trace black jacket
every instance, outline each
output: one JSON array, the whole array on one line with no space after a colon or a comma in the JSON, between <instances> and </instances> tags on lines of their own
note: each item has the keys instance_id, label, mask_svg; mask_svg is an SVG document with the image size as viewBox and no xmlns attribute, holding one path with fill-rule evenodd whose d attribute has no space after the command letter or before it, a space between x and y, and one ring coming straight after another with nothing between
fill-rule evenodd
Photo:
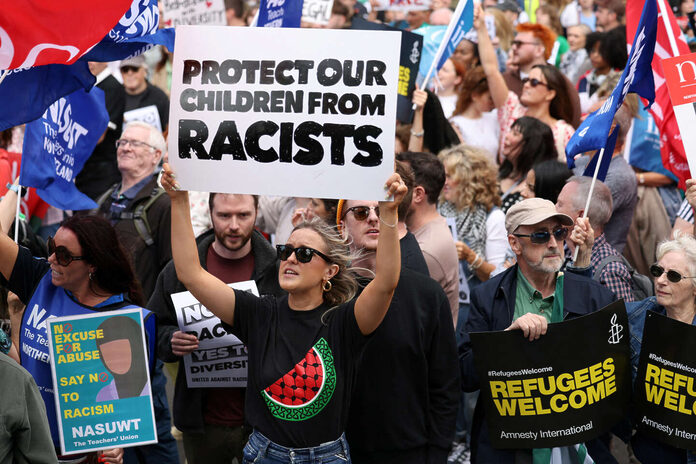
<instances>
[{"instance_id":1,"label":"black jacket","mask_svg":"<svg viewBox=\"0 0 696 464\"><path fill-rule=\"evenodd\" d=\"M511 325L514 313L516 295L518 266L516 265L475 288L471 295L471 308L459 349L459 356L463 390L474 391L479 389L479 380L475 370L469 332L502 331ZM570 319L588 314L598 310L616 300L612 292L591 279L572 272L564 272L564 319ZM506 450L493 448L490 442L483 405L479 400L476 406L473 422L471 442L472 450L471 463L517 463L516 456L528 454L531 459L530 450ZM606 449L597 439L586 443L590 454L596 462L615 462Z\"/></svg>"},{"instance_id":2,"label":"black jacket","mask_svg":"<svg viewBox=\"0 0 696 464\"><path fill-rule=\"evenodd\" d=\"M172 334L179 329L173 303L170 294L186 291L184 285L178 280L173 261L170 261L158 277L154 291L146 307L157 315L158 324L157 347L158 357L166 362L180 361L181 357L172 354L171 341ZM177 428L185 432L204 432L204 401L206 388L188 388L183 363L181 361L176 379L173 403L173 419ZM259 232L254 231L251 238L252 250L254 257L254 269L251 277L256 282L260 295L271 294L278 296L284 294L278 283L275 250ZM198 249L201 266L207 270L206 258L208 250L214 240L214 234L211 230L198 237Z\"/></svg>"}]
</instances>

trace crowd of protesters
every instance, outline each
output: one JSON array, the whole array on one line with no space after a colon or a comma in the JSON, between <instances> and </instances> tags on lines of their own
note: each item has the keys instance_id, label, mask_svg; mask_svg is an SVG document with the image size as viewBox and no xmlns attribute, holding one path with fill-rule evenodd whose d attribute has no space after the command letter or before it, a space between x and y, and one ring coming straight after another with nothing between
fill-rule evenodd
<instances>
[{"instance_id":1,"label":"crowd of protesters","mask_svg":"<svg viewBox=\"0 0 696 464\"><path fill-rule=\"evenodd\" d=\"M7 321L0 333L0 412L5 428L0 436L0 464L9 463L214 463L377 463L410 464L551 462L543 449L500 450L490 445L469 332L517 330L530 341L544 336L549 324L593 312L620 298L627 303L631 333L631 363L635 376L646 312L653 311L696 325L695 182L687 181L687 191L678 190L676 177L662 166L655 123L635 95L629 95L615 117L619 135L604 182L582 176L591 156L578 156L572 170L567 167L565 147L582 120L605 103L626 65L625 0L486 0L475 6L474 25L427 87L413 91L414 113L411 125L396 121L396 167L384 184L391 201L263 196L181 191L174 172L166 162L172 54L162 47L117 63L89 63L105 96L110 125L76 180L77 187L99 205L94 211L63 211L42 202L34 190L20 191L13 178L22 150L23 126L0 132L0 316ZM43 329L26 309L37 305L48 310L44 317L85 314L131 307L143 308L150 356L150 383L138 386L152 391L158 440L156 444L61 457L49 365L32 333ZM248 353L248 387L194 388L187 383L182 358L199 348L199 338L179 329L171 295L187 290L222 321L222 326L246 345ZM607 435L577 446L559 462L577 462L578 448L597 462L693 462L694 453L664 445L638 432L618 437ZM335 0L327 28L349 28L355 16L412 31L449 23L455 5L449 0L433 0L427 11L377 11L378 1ZM306 400L286 380L308 382L305 367L320 354L331 393L316 402L311 413L290 407ZM243 0L225 0L227 25L246 28L258 7ZM225 284L254 280L260 297ZM24 213L15 244L14 211L21 194ZM672 5L680 18L695 8L692 0ZM690 44L694 39L685 21L679 20ZM639 278L648 274L654 281L641 287ZM173 399L166 396L165 383L172 382Z\"/></svg>"}]
</instances>

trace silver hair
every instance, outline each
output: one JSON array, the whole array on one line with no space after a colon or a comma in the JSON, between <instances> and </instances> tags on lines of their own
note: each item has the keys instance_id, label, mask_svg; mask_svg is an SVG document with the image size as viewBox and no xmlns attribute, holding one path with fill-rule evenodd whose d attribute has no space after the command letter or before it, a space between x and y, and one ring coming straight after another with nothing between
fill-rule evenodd
<instances>
[{"instance_id":1,"label":"silver hair","mask_svg":"<svg viewBox=\"0 0 696 464\"><path fill-rule=\"evenodd\" d=\"M155 127L145 122L141 121L132 121L123 126L123 132L132 127L139 127L147 129L149 131L149 135L147 143L151 146L158 150L163 154L166 152L167 147L166 142L161 132Z\"/></svg>"},{"instance_id":2,"label":"silver hair","mask_svg":"<svg viewBox=\"0 0 696 464\"><path fill-rule=\"evenodd\" d=\"M593 192L587 216L593 229L604 226L608 222L611 217L613 209L613 204L611 192L607 185L597 179ZM574 183L577 185L575 193L572 199L572 206L575 211L584 210L587 198L589 194L592 178L584 176L572 176L566 182L566 184Z\"/></svg>"},{"instance_id":3,"label":"silver hair","mask_svg":"<svg viewBox=\"0 0 696 464\"><path fill-rule=\"evenodd\" d=\"M660 242L656 251L656 257L658 261L664 257L667 253L674 252L684 255L686 257L688 273L689 276L696 276L696 239L693 235L686 234L680 231L674 231L673 235L673 239ZM696 288L696 279L689 279L694 287Z\"/></svg>"}]
</instances>

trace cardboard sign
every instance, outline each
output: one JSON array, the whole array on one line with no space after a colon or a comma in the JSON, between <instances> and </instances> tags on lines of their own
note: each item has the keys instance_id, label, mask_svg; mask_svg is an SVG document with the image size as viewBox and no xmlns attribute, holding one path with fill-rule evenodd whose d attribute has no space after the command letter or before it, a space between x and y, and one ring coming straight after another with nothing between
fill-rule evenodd
<instances>
[{"instance_id":1,"label":"cardboard sign","mask_svg":"<svg viewBox=\"0 0 696 464\"><path fill-rule=\"evenodd\" d=\"M278 29L181 26L177 32L173 69L169 141L170 160L182 188L190 190L289 196L375 200L384 200L383 185L394 168L394 142L400 37L397 33L322 29ZM244 47L229 48L229 43L245 43Z\"/></svg>"},{"instance_id":2,"label":"cardboard sign","mask_svg":"<svg viewBox=\"0 0 696 464\"><path fill-rule=\"evenodd\" d=\"M334 0L303 0L302 21L313 24L326 25L328 24L330 19Z\"/></svg>"},{"instance_id":3,"label":"cardboard sign","mask_svg":"<svg viewBox=\"0 0 696 464\"><path fill-rule=\"evenodd\" d=\"M226 20L224 0L161 0L161 4L163 8L163 22L166 27L174 27L182 25L226 25Z\"/></svg>"},{"instance_id":4,"label":"cardboard sign","mask_svg":"<svg viewBox=\"0 0 696 464\"><path fill-rule=\"evenodd\" d=\"M392 10L408 12L409 11L422 11L431 9L431 0L379 0L375 8L376 11Z\"/></svg>"},{"instance_id":5,"label":"cardboard sign","mask_svg":"<svg viewBox=\"0 0 696 464\"><path fill-rule=\"evenodd\" d=\"M545 448L574 445L595 438L608 430L625 417L631 394L629 362L630 357L628 323L623 301L618 301L590 315L555 324L549 324L547 334L532 342L523 337L521 330L470 334L473 346L474 360L481 383L480 401L484 402L491 443L495 448Z\"/></svg>"},{"instance_id":6,"label":"cardboard sign","mask_svg":"<svg viewBox=\"0 0 696 464\"><path fill-rule=\"evenodd\" d=\"M691 177L696 177L696 133L693 129L696 125L696 53L692 53L662 60L664 73L675 115L680 132L691 174Z\"/></svg>"},{"instance_id":7,"label":"cardboard sign","mask_svg":"<svg viewBox=\"0 0 696 464\"><path fill-rule=\"evenodd\" d=\"M94 314L50 318L46 319L56 407L62 453L67 455L109 448L126 447L152 443L156 443L157 439L142 314L140 309L127 309Z\"/></svg>"},{"instance_id":8,"label":"cardboard sign","mask_svg":"<svg viewBox=\"0 0 696 464\"><path fill-rule=\"evenodd\" d=\"M247 379L247 350L243 343L235 336L225 330L220 319L204 307L189 291L171 294L177 317L179 329L183 332L195 335L199 340L199 348L190 354L184 356L184 362L188 388L241 387L246 387ZM228 285L235 289L248 291L255 295L259 295L255 281L245 281Z\"/></svg>"},{"instance_id":9,"label":"cardboard sign","mask_svg":"<svg viewBox=\"0 0 696 464\"><path fill-rule=\"evenodd\" d=\"M379 23L368 21L358 16L354 16L351 22L351 29L372 30L397 31L401 33L401 53L399 63L399 71L397 109L397 119L405 124L410 124L413 118L412 99L412 95L417 79L423 43L423 38L419 34L395 28Z\"/></svg>"},{"instance_id":10,"label":"cardboard sign","mask_svg":"<svg viewBox=\"0 0 696 464\"><path fill-rule=\"evenodd\" d=\"M675 320L648 310L645 320L639 364L635 387L636 395L635 422L640 430L660 441L675 447L696 450L696 381L696 327Z\"/></svg>"}]
</instances>

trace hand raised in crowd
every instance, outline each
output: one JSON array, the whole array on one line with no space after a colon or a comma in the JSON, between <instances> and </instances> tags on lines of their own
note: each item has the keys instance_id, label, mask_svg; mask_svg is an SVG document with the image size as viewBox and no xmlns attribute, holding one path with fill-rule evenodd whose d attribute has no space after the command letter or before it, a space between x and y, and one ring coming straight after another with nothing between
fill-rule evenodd
<instances>
[{"instance_id":1,"label":"hand raised in crowd","mask_svg":"<svg viewBox=\"0 0 696 464\"><path fill-rule=\"evenodd\" d=\"M194 335L182 332L183 331L177 331L172 334L171 342L170 340L173 355L182 356L190 353L195 350L198 349L199 345L198 338Z\"/></svg>"},{"instance_id":2,"label":"hand raised in crowd","mask_svg":"<svg viewBox=\"0 0 696 464\"><path fill-rule=\"evenodd\" d=\"M687 190L686 188L685 196L687 200L691 207L696 209L696 179L686 179L686 184Z\"/></svg>"},{"instance_id":3,"label":"hand raised in crowd","mask_svg":"<svg viewBox=\"0 0 696 464\"><path fill-rule=\"evenodd\" d=\"M105 450L101 453L99 457L98 462L102 463L117 464L123 464L123 455L124 453L122 448L114 448Z\"/></svg>"},{"instance_id":4,"label":"hand raised in crowd","mask_svg":"<svg viewBox=\"0 0 696 464\"><path fill-rule=\"evenodd\" d=\"M530 342L537 339L542 335L547 334L548 322L543 316L531 313L527 313L517 319L505 330L507 331L512 330L521 329L524 337L529 338Z\"/></svg>"},{"instance_id":5,"label":"hand raised in crowd","mask_svg":"<svg viewBox=\"0 0 696 464\"><path fill-rule=\"evenodd\" d=\"M297 208L293 213L291 220L293 227L295 227L302 222L306 220L310 219L307 215L307 209L305 208Z\"/></svg>"},{"instance_id":6,"label":"hand raised in crowd","mask_svg":"<svg viewBox=\"0 0 696 464\"><path fill-rule=\"evenodd\" d=\"M412 102L416 107L417 110L422 110L427 100L427 92L416 87L413 92Z\"/></svg>"},{"instance_id":7,"label":"hand raised in crowd","mask_svg":"<svg viewBox=\"0 0 696 464\"><path fill-rule=\"evenodd\" d=\"M588 218L578 217L568 239L578 248L578 253L577 258L573 264L577 267L589 267L591 260L592 247L594 242L594 231L591 226Z\"/></svg>"},{"instance_id":8,"label":"hand raised in crowd","mask_svg":"<svg viewBox=\"0 0 696 464\"><path fill-rule=\"evenodd\" d=\"M397 173L392 173L385 184L386 198L393 197L391 201L387 200L381 201L379 203L380 211L389 209L396 211L408 190L405 184L401 178Z\"/></svg>"},{"instance_id":9,"label":"hand raised in crowd","mask_svg":"<svg viewBox=\"0 0 696 464\"><path fill-rule=\"evenodd\" d=\"M188 194L186 191L182 191L180 186L176 180L175 174L168 163L164 163L163 166L162 175L160 181L162 187L168 194L171 200L184 197Z\"/></svg>"},{"instance_id":10,"label":"hand raised in crowd","mask_svg":"<svg viewBox=\"0 0 696 464\"><path fill-rule=\"evenodd\" d=\"M474 8L474 19L473 26L474 30L478 30L482 28L485 30L486 29L485 20L485 12L480 4L476 4Z\"/></svg>"}]
</instances>

